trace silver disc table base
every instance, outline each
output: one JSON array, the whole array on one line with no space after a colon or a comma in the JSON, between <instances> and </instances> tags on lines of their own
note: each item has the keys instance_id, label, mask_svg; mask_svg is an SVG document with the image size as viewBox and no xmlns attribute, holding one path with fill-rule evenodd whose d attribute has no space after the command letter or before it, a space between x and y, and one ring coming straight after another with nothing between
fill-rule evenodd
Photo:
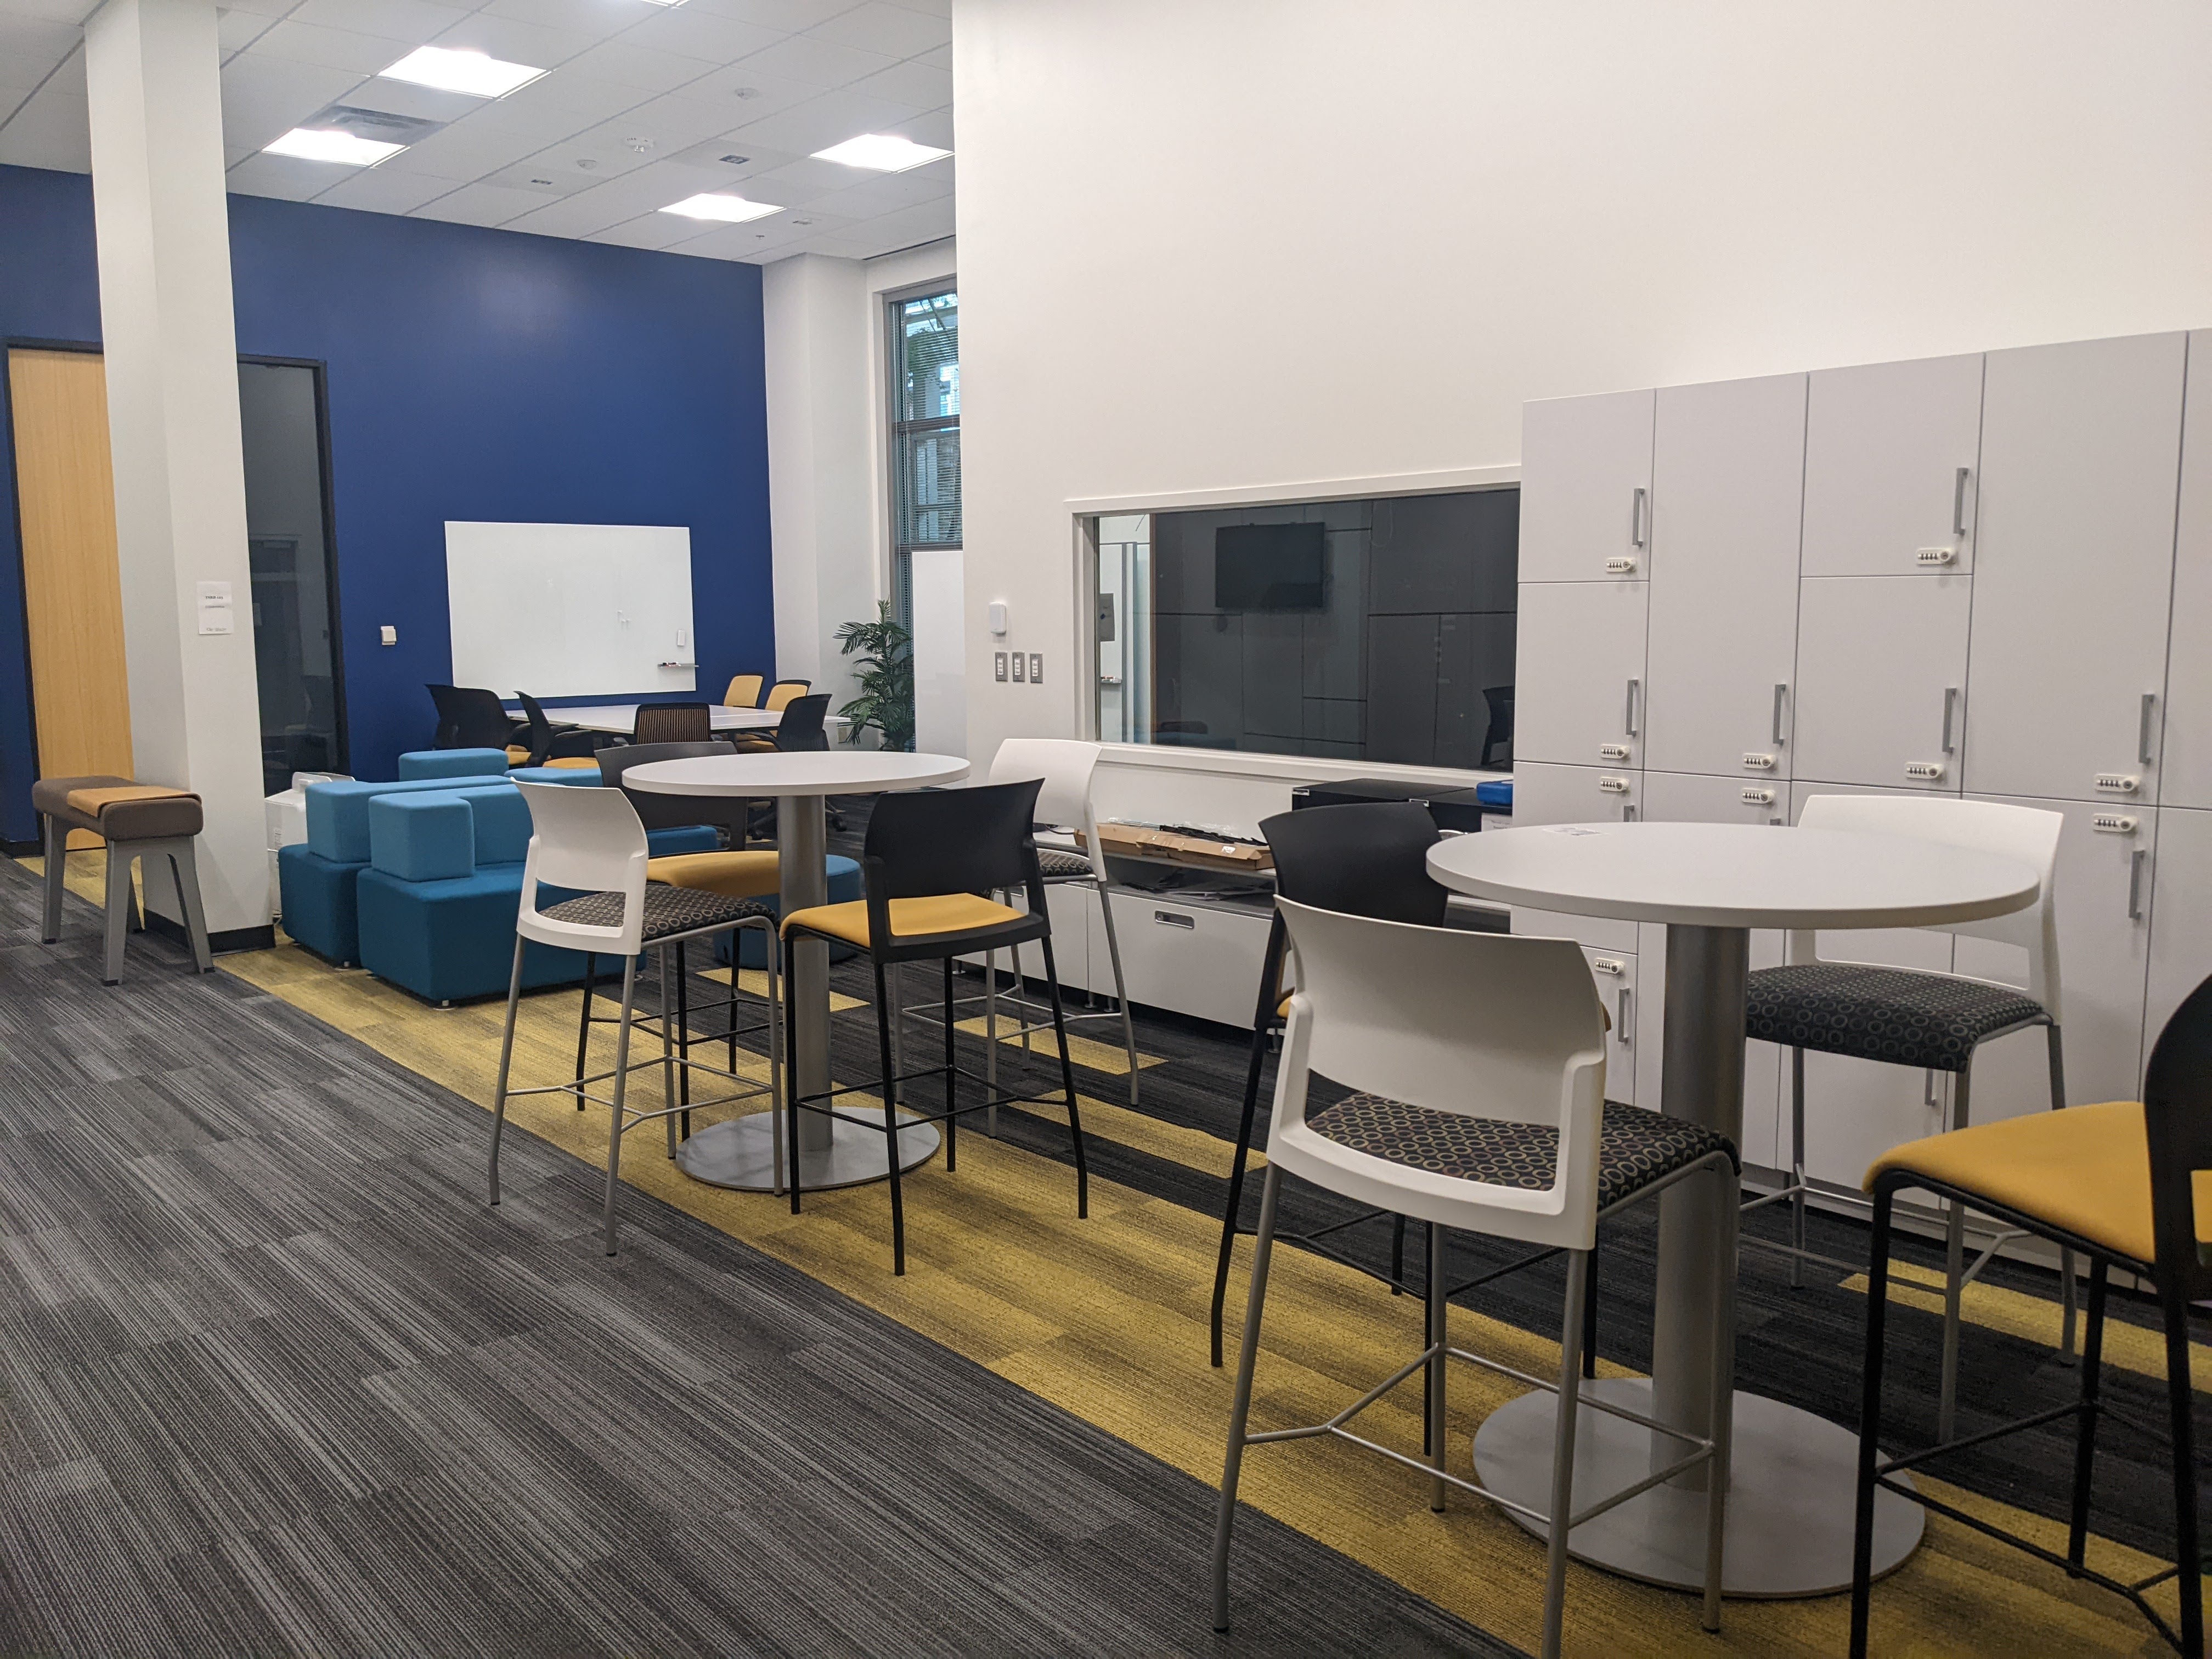
<instances>
[{"instance_id":1,"label":"silver disc table base","mask_svg":"<svg viewBox=\"0 0 2212 1659\"><path fill-rule=\"evenodd\" d=\"M747 1192L775 1192L771 1115L758 1112L702 1128L680 1144L674 1160L687 1175L710 1184ZM887 1135L880 1129L808 1114L816 1123L834 1129L825 1146L802 1147L798 1165L802 1194L888 1179ZM918 1123L899 1131L900 1170L909 1170L933 1157L942 1138L935 1126Z\"/></svg>"},{"instance_id":2,"label":"silver disc table base","mask_svg":"<svg viewBox=\"0 0 2212 1659\"><path fill-rule=\"evenodd\" d=\"M1725 1522L1724 1595L1748 1598L1808 1597L1849 1589L1851 1579L1857 1436L1813 1414L1757 1395L1734 1395L1730 1486ZM1699 1590L1705 1573L1705 1493L1663 1484L1573 1529L1569 1553L1583 1563L1665 1588ZM1540 1389L1491 1413L1474 1437L1477 1478L1500 1496L1543 1511L1549 1507L1556 1396ZM1653 1468L1652 1431L1602 1412L1578 1413L1574 1507L1580 1509L1648 1475ZM1878 1578L1901 1565L1922 1540L1926 1511L1892 1492L1877 1492L1872 1569ZM1653 1413L1651 1384L1644 1379L1612 1379L1584 1383L1584 1391L1648 1416ZM1512 1518L1540 1534L1540 1525L1515 1514Z\"/></svg>"}]
</instances>

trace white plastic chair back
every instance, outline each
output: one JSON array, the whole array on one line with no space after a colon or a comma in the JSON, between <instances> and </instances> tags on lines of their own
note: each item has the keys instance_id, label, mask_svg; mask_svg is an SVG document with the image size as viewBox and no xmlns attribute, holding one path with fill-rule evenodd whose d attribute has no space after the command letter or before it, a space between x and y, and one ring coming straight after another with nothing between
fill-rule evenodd
<instances>
[{"instance_id":1,"label":"white plastic chair back","mask_svg":"<svg viewBox=\"0 0 2212 1659\"><path fill-rule=\"evenodd\" d=\"M551 946L630 957L641 950L648 852L647 835L634 807L621 790L516 781L533 820L526 855L517 930L526 939ZM599 927L549 918L538 908L538 890L541 884L592 892L617 891L624 896L620 925Z\"/></svg>"},{"instance_id":2,"label":"white plastic chair back","mask_svg":"<svg viewBox=\"0 0 2212 1659\"><path fill-rule=\"evenodd\" d=\"M1291 1000L1268 1157L1350 1197L1444 1224L1571 1248L1589 1248L1595 1231L1598 1148L1605 1080L1603 1012L1584 956L1574 941L1405 925L1278 901L1297 962L1298 988ZM1317 1134L1305 1125L1306 1085L1314 1073L1349 1088L1442 1112L1509 1123L1551 1125L1559 1130L1558 1175L1549 1189L1532 1190L1434 1174L1364 1154Z\"/></svg>"},{"instance_id":3,"label":"white plastic chair back","mask_svg":"<svg viewBox=\"0 0 2212 1659\"><path fill-rule=\"evenodd\" d=\"M2041 886L2034 904L2013 913L1984 920L1936 925L1929 930L1983 938L2020 947L2027 952L2029 971L2028 993L2058 1020L2060 979L2055 908L2055 865L2064 817L2057 811L1939 796L1819 794L1807 799L1798 817L1799 827L1905 836L1980 851L2028 866L2038 876ZM1814 933L1794 931L1789 938L1788 961L1804 963L1817 960Z\"/></svg>"},{"instance_id":4,"label":"white plastic chair back","mask_svg":"<svg viewBox=\"0 0 2212 1659\"><path fill-rule=\"evenodd\" d=\"M1056 826L1073 826L1084 831L1085 852L1100 879L1105 879L1105 869L1091 799L1092 777L1102 750L1098 744L1071 739L1016 738L1003 739L992 762L989 781L994 785L1037 779L1042 782L1035 811L1039 822Z\"/></svg>"}]
</instances>

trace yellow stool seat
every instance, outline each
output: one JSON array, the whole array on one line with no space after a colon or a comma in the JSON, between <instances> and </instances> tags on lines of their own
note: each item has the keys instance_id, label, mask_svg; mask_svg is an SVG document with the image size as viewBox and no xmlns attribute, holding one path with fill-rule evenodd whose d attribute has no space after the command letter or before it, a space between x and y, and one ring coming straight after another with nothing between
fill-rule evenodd
<instances>
[{"instance_id":1,"label":"yellow stool seat","mask_svg":"<svg viewBox=\"0 0 2212 1659\"><path fill-rule=\"evenodd\" d=\"M532 750L526 747L509 745L504 750L509 766L524 766L529 764Z\"/></svg>"},{"instance_id":2,"label":"yellow stool seat","mask_svg":"<svg viewBox=\"0 0 2212 1659\"><path fill-rule=\"evenodd\" d=\"M1896 1170L1922 1176L2044 1223L2126 1259L2147 1265L2155 1259L2144 1108L2137 1102L2116 1102L2040 1112L1966 1127L1894 1147L1872 1164L1863 1184L1870 1191L1880 1176ZM2194 1174L2198 1238L2212 1243L2212 1170Z\"/></svg>"},{"instance_id":3,"label":"yellow stool seat","mask_svg":"<svg viewBox=\"0 0 2212 1659\"><path fill-rule=\"evenodd\" d=\"M738 850L664 855L647 860L648 880L689 890L710 891L729 898L754 898L777 893L780 885L779 854L773 850Z\"/></svg>"},{"instance_id":4,"label":"yellow stool seat","mask_svg":"<svg viewBox=\"0 0 2212 1659\"><path fill-rule=\"evenodd\" d=\"M546 768L568 769L599 769L599 763L595 757L550 757L545 763Z\"/></svg>"},{"instance_id":5,"label":"yellow stool seat","mask_svg":"<svg viewBox=\"0 0 2212 1659\"><path fill-rule=\"evenodd\" d=\"M889 900L889 915L894 939L939 936L1000 927L1024 920L1024 912L973 895L959 894ZM871 944L866 901L859 900L801 909L784 919L786 935L797 928L826 935L865 949Z\"/></svg>"}]
</instances>

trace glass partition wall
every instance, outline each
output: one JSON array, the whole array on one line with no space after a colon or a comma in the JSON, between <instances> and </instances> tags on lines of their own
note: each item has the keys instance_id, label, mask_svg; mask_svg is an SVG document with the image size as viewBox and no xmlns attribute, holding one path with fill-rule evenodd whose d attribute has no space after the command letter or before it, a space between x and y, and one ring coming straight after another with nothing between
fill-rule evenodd
<instances>
[{"instance_id":1,"label":"glass partition wall","mask_svg":"<svg viewBox=\"0 0 2212 1659\"><path fill-rule=\"evenodd\" d=\"M1508 488L1441 495L1100 517L1093 522L1097 733L1104 740L1468 769L1510 768L1517 599L1518 489Z\"/></svg>"}]
</instances>

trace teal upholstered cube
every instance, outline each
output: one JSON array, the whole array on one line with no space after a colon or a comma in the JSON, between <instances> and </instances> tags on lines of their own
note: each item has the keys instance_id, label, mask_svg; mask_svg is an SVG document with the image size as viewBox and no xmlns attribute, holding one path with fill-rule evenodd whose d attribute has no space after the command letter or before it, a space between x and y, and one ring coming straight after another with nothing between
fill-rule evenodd
<instances>
[{"instance_id":1,"label":"teal upholstered cube","mask_svg":"<svg viewBox=\"0 0 2212 1659\"><path fill-rule=\"evenodd\" d=\"M372 868L401 881L426 882L469 877L476 869L475 814L468 799L456 791L422 791L376 797L368 805Z\"/></svg>"},{"instance_id":2,"label":"teal upholstered cube","mask_svg":"<svg viewBox=\"0 0 2212 1659\"><path fill-rule=\"evenodd\" d=\"M491 865L521 862L526 857L532 830L531 817L520 792L509 784L474 785L454 792L470 805L473 815L475 865L479 868Z\"/></svg>"},{"instance_id":3,"label":"teal upholstered cube","mask_svg":"<svg viewBox=\"0 0 2212 1659\"><path fill-rule=\"evenodd\" d=\"M502 774L507 769L507 756L503 749L465 748L408 751L398 757L398 777L403 781L481 777Z\"/></svg>"},{"instance_id":4,"label":"teal upholstered cube","mask_svg":"<svg viewBox=\"0 0 2212 1659\"><path fill-rule=\"evenodd\" d=\"M537 783L576 787L599 787L603 782L603 777L597 766L580 768L564 768L547 767L515 769L510 775L516 781Z\"/></svg>"},{"instance_id":5,"label":"teal upholstered cube","mask_svg":"<svg viewBox=\"0 0 2212 1659\"><path fill-rule=\"evenodd\" d=\"M386 794L453 789L454 780L420 779L393 782L346 780L311 784L307 790L307 844L323 858L338 863L365 864L370 860L368 803ZM503 769L495 775L479 777L473 781L488 783L504 779Z\"/></svg>"}]
</instances>

